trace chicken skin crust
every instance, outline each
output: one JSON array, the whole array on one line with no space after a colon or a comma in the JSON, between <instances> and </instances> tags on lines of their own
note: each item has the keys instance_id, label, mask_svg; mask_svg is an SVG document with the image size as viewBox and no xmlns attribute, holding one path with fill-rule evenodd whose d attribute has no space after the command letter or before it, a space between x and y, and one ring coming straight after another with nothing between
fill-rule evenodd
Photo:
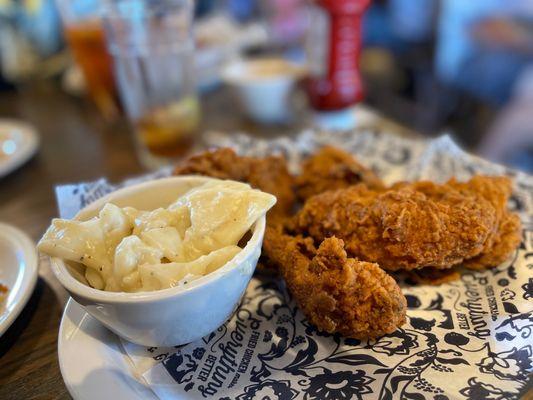
<instances>
[{"instance_id":1,"label":"chicken skin crust","mask_svg":"<svg viewBox=\"0 0 533 400\"><path fill-rule=\"evenodd\" d=\"M272 230L267 234L270 238L265 244L265 250L271 262L276 263L292 295L307 319L321 331L340 334L346 337L362 339L379 337L394 331L406 321L406 300L395 280L375 264L355 260L347 257L343 241L334 237L323 240L317 251L311 238L293 237Z\"/></svg>"},{"instance_id":2,"label":"chicken skin crust","mask_svg":"<svg viewBox=\"0 0 533 400\"><path fill-rule=\"evenodd\" d=\"M500 176L492 176L476 175L467 182L459 182L452 178L445 186L450 187L467 196L472 195L481 197L490 203L494 210L496 219L493 228L486 241L483 250L479 255L465 260L462 265L472 269L483 269L497 266L506 260L517 247L521 240L521 223L518 215L509 211L507 205L509 199L512 193L512 182L508 177ZM438 192L431 185L429 186L422 182L413 184L416 189L430 195L434 195ZM401 183L392 187L400 187L405 184Z\"/></svg>"},{"instance_id":3,"label":"chicken skin crust","mask_svg":"<svg viewBox=\"0 0 533 400\"><path fill-rule=\"evenodd\" d=\"M328 237L335 236L344 240L349 255L361 260L378 263L384 270L411 270L424 267L447 268L482 254L498 229L498 219L496 210L488 199L476 190L458 190L453 187L453 182L441 185L430 182L400 183L385 191L372 190L363 185L323 193L309 199L291 224L296 233L310 236L318 243Z\"/></svg>"},{"instance_id":4,"label":"chicken skin crust","mask_svg":"<svg viewBox=\"0 0 533 400\"><path fill-rule=\"evenodd\" d=\"M483 269L489 267L494 267L504 262L515 249L517 248L521 241L521 222L518 215L507 210L507 204L512 192L511 180L506 177L497 177L475 176L467 184L458 182L454 180L448 182L452 187L462 192L473 193L480 195L490 202L496 211L496 226L489 238L483 251L477 256L465 261L465 266L472 269Z\"/></svg>"},{"instance_id":5,"label":"chicken skin crust","mask_svg":"<svg viewBox=\"0 0 533 400\"><path fill-rule=\"evenodd\" d=\"M286 161L283 157L271 156L259 158L239 156L231 148L222 148L201 153L190 158L175 168L174 175L200 175L223 179L229 179L248 183L253 187L274 195L277 199L277 203L269 213L269 217L277 218L289 215L292 211L295 199L293 187L293 179L288 170Z\"/></svg>"},{"instance_id":6,"label":"chicken skin crust","mask_svg":"<svg viewBox=\"0 0 533 400\"><path fill-rule=\"evenodd\" d=\"M330 190L342 189L360 183L365 183L369 188L378 189L385 189L384 184L374 172L358 163L352 155L340 149L330 146L325 146L302 163L302 172L296 179L296 187L297 195L300 200L305 200L314 195Z\"/></svg>"}]
</instances>

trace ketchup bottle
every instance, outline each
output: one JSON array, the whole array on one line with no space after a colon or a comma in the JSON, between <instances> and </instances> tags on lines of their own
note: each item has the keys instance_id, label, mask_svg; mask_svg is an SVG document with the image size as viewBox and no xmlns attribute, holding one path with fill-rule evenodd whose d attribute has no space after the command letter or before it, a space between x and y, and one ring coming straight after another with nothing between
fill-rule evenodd
<instances>
[{"instance_id":1,"label":"ketchup bottle","mask_svg":"<svg viewBox=\"0 0 533 400\"><path fill-rule=\"evenodd\" d=\"M370 4L371 0L316 0L310 9L311 17L306 46L309 64L309 77L306 83L306 88L312 108L321 111L331 111L343 109L362 100L364 95L359 70L359 57L361 49L361 21L363 13Z\"/></svg>"}]
</instances>

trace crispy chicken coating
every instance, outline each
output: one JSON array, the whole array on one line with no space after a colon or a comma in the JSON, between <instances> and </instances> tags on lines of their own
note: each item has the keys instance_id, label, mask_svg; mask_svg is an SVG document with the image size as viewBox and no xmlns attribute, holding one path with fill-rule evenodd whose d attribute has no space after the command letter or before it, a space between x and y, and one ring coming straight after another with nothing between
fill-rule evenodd
<instances>
[{"instance_id":1,"label":"crispy chicken coating","mask_svg":"<svg viewBox=\"0 0 533 400\"><path fill-rule=\"evenodd\" d=\"M493 241L491 246L487 247L481 254L473 258L466 260L464 264L467 267L473 269L483 269L497 266L509 258L509 257L516 249L520 243L521 239L521 223L519 217L511 212L503 216L499 224L498 232Z\"/></svg>"},{"instance_id":2,"label":"crispy chicken coating","mask_svg":"<svg viewBox=\"0 0 533 400\"><path fill-rule=\"evenodd\" d=\"M249 174L246 180L252 186L268 193L275 195L277 199L277 203L269 214L270 222L276 217L285 217L292 214L295 200L295 196L293 188L293 178L288 171L286 160L284 158L275 156L271 156L261 159L252 159Z\"/></svg>"},{"instance_id":3,"label":"crispy chicken coating","mask_svg":"<svg viewBox=\"0 0 533 400\"><path fill-rule=\"evenodd\" d=\"M295 218L293 225L297 233L311 236L315 241L320 242L331 235L344 239L348 254L361 260L378 263L384 270L410 270L424 267L447 268L477 256L483 252L498 223L496 211L488 200L475 191L461 191L454 189L452 184L438 185L431 182L418 182L413 184L403 183L383 192L372 190L362 185L325 193L310 198Z\"/></svg>"},{"instance_id":4,"label":"crispy chicken coating","mask_svg":"<svg viewBox=\"0 0 533 400\"><path fill-rule=\"evenodd\" d=\"M293 178L288 171L285 158L274 156L259 158L239 156L231 148L221 148L216 150L206 152L193 156L174 169L174 175L203 175L221 179L228 179L245 182L256 188L275 195L277 199L277 203L269 213L269 217L273 216L290 215L295 199L293 188Z\"/></svg>"},{"instance_id":5,"label":"crispy chicken coating","mask_svg":"<svg viewBox=\"0 0 533 400\"><path fill-rule=\"evenodd\" d=\"M244 181L249 173L249 160L239 157L231 148L222 148L211 151L207 151L194 155L175 168L174 175L203 175L220 179L230 179L238 181Z\"/></svg>"},{"instance_id":6,"label":"crispy chicken coating","mask_svg":"<svg viewBox=\"0 0 533 400\"><path fill-rule=\"evenodd\" d=\"M358 163L352 155L340 149L330 146L326 146L302 163L302 173L296 179L296 188L298 196L302 201L314 195L330 190L342 189L360 183L364 183L369 187L375 189L384 189L384 185L374 172Z\"/></svg>"},{"instance_id":7,"label":"crispy chicken coating","mask_svg":"<svg viewBox=\"0 0 533 400\"><path fill-rule=\"evenodd\" d=\"M343 336L362 339L378 337L392 332L406 321L406 300L394 279L386 273L376 264L358 261L347 257L343 241L334 237L323 240L317 251L311 238L294 237L282 234L274 230L267 233L269 239L265 244L265 251L270 259L277 264L292 295L308 320L320 330L330 333L339 333Z\"/></svg>"},{"instance_id":8,"label":"crispy chicken coating","mask_svg":"<svg viewBox=\"0 0 533 400\"><path fill-rule=\"evenodd\" d=\"M506 177L490 177L478 175L474 177L467 183L461 183L453 180L448 183L456 189L464 193L474 193L481 196L490 202L496 212L496 217L497 221L494 229L487 242L483 251L476 257L466 260L464 264L469 268L476 269L480 269L496 266L504 262L520 243L521 239L521 223L518 215L507 210L507 204L512 192L511 180Z\"/></svg>"},{"instance_id":9,"label":"crispy chicken coating","mask_svg":"<svg viewBox=\"0 0 533 400\"><path fill-rule=\"evenodd\" d=\"M463 265L472 269L482 269L496 266L504 262L520 243L521 239L521 223L518 215L507 210L507 204L512 192L511 180L507 177L501 176L496 177L480 175L476 175L467 182L459 182L453 179L437 189L432 185L426 185L423 181L412 184L416 189L428 195L435 196L441 191L445 193L450 187L466 196L476 196L489 202L495 213L495 222L480 254L464 260ZM401 183L394 186L400 187L406 183Z\"/></svg>"}]
</instances>

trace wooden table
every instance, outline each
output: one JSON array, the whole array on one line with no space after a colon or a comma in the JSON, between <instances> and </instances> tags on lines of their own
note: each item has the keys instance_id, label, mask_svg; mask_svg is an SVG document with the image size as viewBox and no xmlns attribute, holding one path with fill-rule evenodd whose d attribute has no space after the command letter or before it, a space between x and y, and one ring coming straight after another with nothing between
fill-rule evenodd
<instances>
[{"instance_id":1,"label":"wooden table","mask_svg":"<svg viewBox=\"0 0 533 400\"><path fill-rule=\"evenodd\" d=\"M21 89L18 93L0 93L0 117L14 117L26 120L37 126L41 135L42 144L37 156L22 168L0 181L0 220L17 226L26 231L35 241L39 238L57 212L53 189L56 184L95 179L104 176L115 182L144 171L136 159L130 132L123 120L111 126L102 121L91 106L62 92L52 82ZM62 309L67 296L49 270L47 263L43 263L35 292L21 315L0 340L0 399L66 399L70 398L61 377L57 357L57 336ZM299 127L285 127L261 128L246 121L236 110L235 103L226 91L222 90L204 97L204 129L216 129L226 131L240 130L253 132L254 135L282 134L297 131ZM377 118L372 123L379 124L399 134L410 134L407 130L383 118Z\"/></svg>"}]
</instances>

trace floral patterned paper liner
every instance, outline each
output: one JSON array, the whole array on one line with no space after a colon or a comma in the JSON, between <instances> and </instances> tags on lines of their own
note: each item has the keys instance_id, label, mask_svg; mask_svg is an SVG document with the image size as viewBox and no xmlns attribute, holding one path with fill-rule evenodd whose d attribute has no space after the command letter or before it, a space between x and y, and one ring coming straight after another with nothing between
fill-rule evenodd
<instances>
[{"instance_id":1,"label":"floral patterned paper liner","mask_svg":"<svg viewBox=\"0 0 533 400\"><path fill-rule=\"evenodd\" d=\"M286 155L295 171L301 157L326 143L339 145L355 154L362 162L373 167L388 183L402 179L429 179L443 181L454 175L465 180L474 173L505 174L515 177L515 188L510 206L520 213L524 225L523 242L512 258L495 269L481 272L465 272L460 281L438 286L413 286L404 288L409 307L407 324L392 334L369 342L318 333L305 319L279 281L253 279L237 312L225 325L200 341L177 349L145 348L122 342L140 375L160 398L273 399L393 399L516 399L532 371L533 287L533 237L532 206L533 178L464 153L447 136L428 142L409 140L371 131L335 133L306 131L294 138L284 138L271 141L213 134L208 139L209 144L235 147L241 154L262 155L277 152ZM101 181L58 188L57 193L62 216L71 216L87 203L119 187ZM165 170L154 176L167 176L170 170ZM154 175L140 179L152 179Z\"/></svg>"}]
</instances>

